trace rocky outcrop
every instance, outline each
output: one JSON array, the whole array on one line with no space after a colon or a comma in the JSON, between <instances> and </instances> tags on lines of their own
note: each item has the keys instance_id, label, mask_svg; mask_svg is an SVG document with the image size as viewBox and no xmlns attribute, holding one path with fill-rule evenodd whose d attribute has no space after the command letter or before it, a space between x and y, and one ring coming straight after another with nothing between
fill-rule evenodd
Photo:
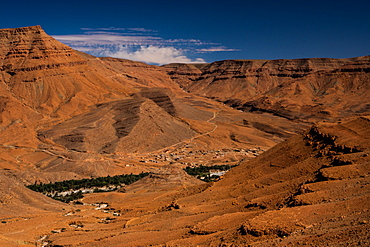
<instances>
[{"instance_id":1,"label":"rocky outcrop","mask_svg":"<svg viewBox=\"0 0 370 247\"><path fill-rule=\"evenodd\" d=\"M186 64L172 63L174 64L163 65L162 68L166 71L173 81L174 81L180 85L180 87L185 89L195 82L196 81L202 73L201 68L207 65L205 64L201 64L197 66L192 64Z\"/></svg>"},{"instance_id":2,"label":"rocky outcrop","mask_svg":"<svg viewBox=\"0 0 370 247\"><path fill-rule=\"evenodd\" d=\"M333 244L341 238L345 238L344 242L351 243L357 240L350 237L352 231L366 231L369 214L365 208L369 205L368 200L370 191L369 182L369 157L370 147L368 142L370 122L368 118L363 117L339 124L319 123L306 132L274 147L258 157L232 170L219 182L214 185L211 193L213 197L218 189L222 190L227 188L232 190L239 203L247 202L245 208L250 214L245 222L241 224L237 231L240 235L238 242L242 246L247 244L259 246L256 242L264 243L260 246L272 246L278 242L282 245L309 243L315 246L322 239ZM225 244L236 239L235 234L230 234ZM217 233L217 228L213 225L204 225L204 229L212 228ZM322 238L308 237L319 233L327 236ZM366 243L366 237L358 239L359 243ZM334 235L341 236L336 239L330 237ZM222 231L222 227L218 226L218 231Z\"/></svg>"},{"instance_id":3,"label":"rocky outcrop","mask_svg":"<svg viewBox=\"0 0 370 247\"><path fill-rule=\"evenodd\" d=\"M0 30L0 70L5 84L1 85L7 90L18 100L22 103L38 112L50 115L54 114L71 115L82 112L87 106L100 102L102 94L117 94L123 96L130 92L125 87L113 83L108 79L97 73L94 69L87 65L87 60L82 57L75 51L69 47L57 41L42 30L39 26L21 28Z\"/></svg>"}]
</instances>

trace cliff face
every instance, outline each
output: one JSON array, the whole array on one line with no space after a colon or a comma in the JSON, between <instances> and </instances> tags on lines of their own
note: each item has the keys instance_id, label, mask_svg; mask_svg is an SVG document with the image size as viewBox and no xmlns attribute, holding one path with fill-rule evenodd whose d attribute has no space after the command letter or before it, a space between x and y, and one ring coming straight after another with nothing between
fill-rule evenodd
<instances>
[{"instance_id":1,"label":"cliff face","mask_svg":"<svg viewBox=\"0 0 370 247\"><path fill-rule=\"evenodd\" d=\"M206 64L202 65L198 68L195 66L191 64L181 64L176 63L172 64L164 65L162 67L168 74L171 78L173 80L179 84L181 88L186 88L193 84L195 80L196 80L201 76L202 72L200 69L201 68L207 65Z\"/></svg>"},{"instance_id":2,"label":"cliff face","mask_svg":"<svg viewBox=\"0 0 370 247\"><path fill-rule=\"evenodd\" d=\"M182 78L177 75L177 69L173 69L168 72L170 76L189 92L219 100L239 109L249 111L260 111L271 112L289 118L317 118L321 119L343 117L351 115L350 111L358 113L368 113L369 89L370 56L346 59L334 59L320 58L285 60L229 60L212 63L202 68L202 74L195 78L193 74L191 78L192 83L184 83ZM185 70L187 65L177 65ZM187 74L182 71L181 75Z\"/></svg>"},{"instance_id":3,"label":"cliff face","mask_svg":"<svg viewBox=\"0 0 370 247\"><path fill-rule=\"evenodd\" d=\"M179 87L162 71L156 67L133 61L104 58L100 59L74 50L51 37L44 32L40 26L0 30L0 135L2 142L7 144L34 147L41 145L37 132L38 129L49 129L56 124L79 115L87 113L97 104L128 98L134 93L145 87L156 87L180 91Z\"/></svg>"},{"instance_id":4,"label":"cliff face","mask_svg":"<svg viewBox=\"0 0 370 247\"><path fill-rule=\"evenodd\" d=\"M94 69L87 65L87 61L83 58L75 51L67 46L57 41L43 31L40 26L0 30L0 71L4 82L3 86L18 100L23 104L42 114L52 115L57 113L71 115L81 112L87 106L98 102L103 99L101 95L116 94L123 96L129 93L128 89L120 85L116 85L94 71Z\"/></svg>"},{"instance_id":5,"label":"cliff face","mask_svg":"<svg viewBox=\"0 0 370 247\"><path fill-rule=\"evenodd\" d=\"M74 50L47 35L40 26L0 30L0 156L5 159L1 167L16 171L20 179L27 180L42 177L51 180L73 177L77 174L90 176L95 173L99 176L106 175L109 167L119 173L121 168L115 165L121 161L101 158L100 154L121 151L146 151L165 147L190 137L194 134L187 124L176 118L174 107L168 93L181 91L178 85L171 80L167 74L157 67L127 60L108 58L97 58ZM145 88L157 88L155 92L139 92ZM91 171L91 164L106 168ZM148 143L144 142L145 137Z\"/></svg>"},{"instance_id":6,"label":"cliff face","mask_svg":"<svg viewBox=\"0 0 370 247\"><path fill-rule=\"evenodd\" d=\"M43 31L39 26L0 30L0 71L3 82L2 87L9 92L21 103L42 114L65 117L82 113L91 105L127 96L136 91L134 88L143 87L159 87L179 90L178 86L165 73L155 66L147 65L143 63L126 60L109 58L98 58L76 51L54 39Z\"/></svg>"}]
</instances>

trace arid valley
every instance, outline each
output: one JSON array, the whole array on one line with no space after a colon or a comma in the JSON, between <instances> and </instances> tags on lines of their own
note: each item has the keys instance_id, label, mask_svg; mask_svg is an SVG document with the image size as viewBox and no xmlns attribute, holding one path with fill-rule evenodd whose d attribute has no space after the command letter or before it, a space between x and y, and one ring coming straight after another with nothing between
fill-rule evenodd
<instances>
[{"instance_id":1,"label":"arid valley","mask_svg":"<svg viewBox=\"0 0 370 247\"><path fill-rule=\"evenodd\" d=\"M319 58L263 60L226 60L209 63L172 63L160 66L111 57L97 57L75 50L51 37L40 26L0 29L0 246L283 246L370 246L370 56L337 59ZM59 196L60 191L53 188L46 196L47 185L63 181L67 197L80 190L79 197L64 201L52 199L50 195ZM88 189L86 184L103 178L108 180ZM112 182L122 175L130 175L128 182ZM77 189L77 180L86 183ZM66 190L67 182L74 186ZM29 189L38 186L39 192Z\"/></svg>"}]
</instances>

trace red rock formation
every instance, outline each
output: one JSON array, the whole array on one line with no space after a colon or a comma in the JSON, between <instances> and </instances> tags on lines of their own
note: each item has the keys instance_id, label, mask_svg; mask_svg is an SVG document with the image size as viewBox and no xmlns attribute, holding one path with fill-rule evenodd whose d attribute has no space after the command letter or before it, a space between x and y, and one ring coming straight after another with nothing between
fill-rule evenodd
<instances>
[{"instance_id":1,"label":"red rock formation","mask_svg":"<svg viewBox=\"0 0 370 247\"><path fill-rule=\"evenodd\" d=\"M38 133L44 138L50 138L56 143L77 151L91 151L103 153L126 152L148 152L167 147L192 137L196 133L190 129L187 125L170 115L175 113L175 108L171 104L169 96L164 100L158 97L154 97L153 100L142 97L111 102L98 105L95 109L85 114L80 115L57 125L50 130ZM142 140L145 135L145 141Z\"/></svg>"},{"instance_id":2,"label":"red rock formation","mask_svg":"<svg viewBox=\"0 0 370 247\"><path fill-rule=\"evenodd\" d=\"M171 78L173 80L179 84L181 88L186 88L193 84L196 79L198 79L202 73L203 72L199 69L207 65L206 64L202 64L197 66L192 64L167 64L169 65L165 65L161 66L166 70L168 74Z\"/></svg>"},{"instance_id":3,"label":"red rock formation","mask_svg":"<svg viewBox=\"0 0 370 247\"><path fill-rule=\"evenodd\" d=\"M127 60L95 57L76 51L47 36L39 26L24 28L0 30L0 213L1 219L0 246L14 246L24 242L35 245L76 246L150 246L243 246L336 245L369 245L369 189L370 122L368 117L354 118L341 124L319 123L304 133L295 136L250 160L247 154L237 154L241 148L262 147L266 149L301 130L306 125L285 119L335 118L352 114L365 114L369 111L368 87L369 57L336 60L330 59L314 59L259 61L224 61L206 65L169 65L161 68ZM90 205L63 205L26 189L22 184L109 175L153 170L151 175L119 192L91 194L83 199L84 203L109 203L105 211ZM186 163L164 166L184 155L190 163L217 164L223 159L207 154L215 149L225 155L224 148L229 148L231 158L225 160L239 165L218 181L206 184L188 176L180 169ZM182 87L199 94L225 101L250 112L240 112L211 100L184 93L165 71ZM171 161L145 163L161 156L171 157ZM254 111L271 112L284 118L267 113L254 115ZM195 151L202 155L190 157Z\"/></svg>"},{"instance_id":4,"label":"red rock formation","mask_svg":"<svg viewBox=\"0 0 370 247\"><path fill-rule=\"evenodd\" d=\"M50 115L54 114L69 115L80 113L88 106L104 100L103 95L107 98L117 95L125 96L131 91L121 85L114 83L101 75L95 72L93 68L89 67L86 60L80 56L77 52L65 45L57 41L43 31L40 26L24 28L6 29L0 31L0 42L1 72L4 82L11 94L23 104L33 109L37 112Z\"/></svg>"},{"instance_id":5,"label":"red rock formation","mask_svg":"<svg viewBox=\"0 0 370 247\"><path fill-rule=\"evenodd\" d=\"M247 111L260 111L269 112L292 119L312 118L311 122L317 119L330 119L358 114L369 114L368 97L370 88L369 84L370 56L345 59L332 59L320 58L285 60L229 60L212 63L202 68L202 74L197 78L192 77L193 83L188 83L184 89L192 93L216 99L239 109ZM172 69L168 72L181 86L183 79L177 77L176 69ZM184 68L184 64L177 66Z\"/></svg>"},{"instance_id":6,"label":"red rock formation","mask_svg":"<svg viewBox=\"0 0 370 247\"><path fill-rule=\"evenodd\" d=\"M280 118L267 116L256 118L252 115L243 115L220 104L184 93L178 85L160 67L122 59L110 58L99 58L74 50L50 37L39 26L0 30L0 90L1 94L0 115L0 157L6 157L7 164L3 166L18 172L17 176L24 181L33 182L38 178L45 182L78 177L115 175L127 170L120 156L114 155L133 152L144 153L172 146L176 144L183 145L187 142L192 142L198 148L220 148L261 146L266 149L302 128L302 124L291 127L293 131L286 131L286 125L290 122ZM271 130L271 122L265 122L262 128L261 121L272 121L278 126L273 128L280 138L275 138ZM144 166L130 167L130 171L137 172L148 169ZM243 124L243 118L251 118L251 124ZM195 72L199 71L198 67L190 66Z\"/></svg>"}]
</instances>

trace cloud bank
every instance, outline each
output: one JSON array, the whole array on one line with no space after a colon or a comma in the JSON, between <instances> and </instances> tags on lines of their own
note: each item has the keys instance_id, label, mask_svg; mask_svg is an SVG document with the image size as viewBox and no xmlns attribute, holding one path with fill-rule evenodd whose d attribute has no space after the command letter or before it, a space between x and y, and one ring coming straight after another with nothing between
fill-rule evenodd
<instances>
[{"instance_id":1,"label":"cloud bank","mask_svg":"<svg viewBox=\"0 0 370 247\"><path fill-rule=\"evenodd\" d=\"M54 35L53 37L63 43L68 45L73 48L90 54L96 56L105 56L121 58L145 62L151 64L186 63L202 63L206 62L204 58L198 56L203 53L231 51L236 51L236 49L230 49L216 43L206 42L196 39L165 39L159 36L156 30L141 28L123 28L109 27L107 28L82 28L83 34L67 35Z\"/></svg>"}]
</instances>

